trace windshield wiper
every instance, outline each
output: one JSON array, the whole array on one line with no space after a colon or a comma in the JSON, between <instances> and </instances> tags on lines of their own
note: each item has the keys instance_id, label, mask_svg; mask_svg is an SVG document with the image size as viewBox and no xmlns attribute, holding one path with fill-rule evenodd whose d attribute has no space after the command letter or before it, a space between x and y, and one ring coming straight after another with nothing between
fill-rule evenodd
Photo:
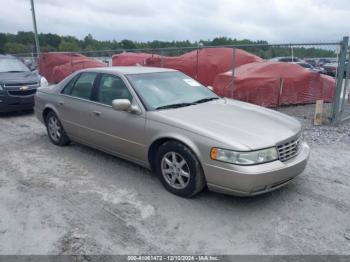
<instances>
[{"instance_id":1,"label":"windshield wiper","mask_svg":"<svg viewBox=\"0 0 350 262\"><path fill-rule=\"evenodd\" d=\"M195 104L193 103L178 103L176 104L171 104L162 106L155 108L156 110L161 109L179 108L182 107L193 105Z\"/></svg>"},{"instance_id":2,"label":"windshield wiper","mask_svg":"<svg viewBox=\"0 0 350 262\"><path fill-rule=\"evenodd\" d=\"M179 103L166 105L155 108L156 110L161 109L165 109L176 108L188 106L195 105L197 104L206 102L219 99L219 97L210 97L206 98L205 98L189 103Z\"/></svg>"},{"instance_id":3,"label":"windshield wiper","mask_svg":"<svg viewBox=\"0 0 350 262\"><path fill-rule=\"evenodd\" d=\"M219 99L218 97L212 97L208 98L205 98L198 100L192 103L195 103L193 104L203 103L214 100Z\"/></svg>"}]
</instances>

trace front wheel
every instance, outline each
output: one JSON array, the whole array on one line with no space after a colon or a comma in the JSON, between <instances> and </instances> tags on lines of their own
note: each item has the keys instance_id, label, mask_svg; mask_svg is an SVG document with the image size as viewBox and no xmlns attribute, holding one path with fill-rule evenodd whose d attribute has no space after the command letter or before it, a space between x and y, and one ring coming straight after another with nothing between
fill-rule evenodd
<instances>
[{"instance_id":1,"label":"front wheel","mask_svg":"<svg viewBox=\"0 0 350 262\"><path fill-rule=\"evenodd\" d=\"M157 156L156 167L156 171L159 178L166 189L175 194L184 197L191 197L203 190L205 183L205 178L200 164L194 153L186 146L176 141L168 141L160 146Z\"/></svg>"},{"instance_id":2,"label":"front wheel","mask_svg":"<svg viewBox=\"0 0 350 262\"><path fill-rule=\"evenodd\" d=\"M52 111L50 112L49 112L46 118L46 124L48 135L52 143L59 146L63 146L69 144L70 140L66 134L62 125L56 114Z\"/></svg>"}]
</instances>

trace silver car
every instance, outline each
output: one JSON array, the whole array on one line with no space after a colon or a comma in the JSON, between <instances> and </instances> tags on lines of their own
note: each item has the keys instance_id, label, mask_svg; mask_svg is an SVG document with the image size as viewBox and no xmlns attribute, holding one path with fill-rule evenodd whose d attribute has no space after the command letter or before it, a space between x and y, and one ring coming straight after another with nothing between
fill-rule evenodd
<instances>
[{"instance_id":1,"label":"silver car","mask_svg":"<svg viewBox=\"0 0 350 262\"><path fill-rule=\"evenodd\" d=\"M35 97L35 113L39 120L46 125L50 140L56 145L63 146L75 141L131 161L154 171L166 189L179 196L190 197L203 190L205 186L214 191L241 196L251 196L267 192L285 185L304 170L309 154L309 147L303 140L301 125L297 120L281 113L251 104L219 97L210 90L181 72L169 69L142 67L109 67L82 70L71 75L55 86L39 89Z\"/></svg>"}]
</instances>

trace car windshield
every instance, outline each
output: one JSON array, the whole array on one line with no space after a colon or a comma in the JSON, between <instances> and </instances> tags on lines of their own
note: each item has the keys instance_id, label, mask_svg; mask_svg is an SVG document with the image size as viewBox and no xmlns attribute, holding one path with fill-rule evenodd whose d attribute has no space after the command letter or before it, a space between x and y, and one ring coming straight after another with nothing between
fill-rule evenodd
<instances>
[{"instance_id":1,"label":"car windshield","mask_svg":"<svg viewBox=\"0 0 350 262\"><path fill-rule=\"evenodd\" d=\"M306 63L300 63L298 64L305 68L311 68L311 65L310 65Z\"/></svg>"},{"instance_id":2,"label":"car windshield","mask_svg":"<svg viewBox=\"0 0 350 262\"><path fill-rule=\"evenodd\" d=\"M26 72L30 71L26 65L20 61L16 59L10 59L6 58L4 59L0 59L0 73L13 72Z\"/></svg>"},{"instance_id":3,"label":"car windshield","mask_svg":"<svg viewBox=\"0 0 350 262\"><path fill-rule=\"evenodd\" d=\"M138 74L127 75L127 77L134 87L136 91L143 101L148 110L152 110L187 106L195 104L207 102L219 98L218 96L213 93L210 89L202 85L195 80L180 72L156 72L158 73Z\"/></svg>"}]
</instances>

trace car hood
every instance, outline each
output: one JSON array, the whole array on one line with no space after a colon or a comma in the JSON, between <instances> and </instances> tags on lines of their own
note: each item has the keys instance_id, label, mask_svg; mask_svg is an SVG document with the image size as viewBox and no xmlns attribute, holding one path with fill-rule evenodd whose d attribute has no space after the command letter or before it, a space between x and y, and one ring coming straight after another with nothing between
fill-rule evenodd
<instances>
[{"instance_id":1,"label":"car hood","mask_svg":"<svg viewBox=\"0 0 350 262\"><path fill-rule=\"evenodd\" d=\"M196 105L174 109L154 111L147 115L149 119L178 127L207 137L220 142L236 150L252 150L275 146L276 144L294 136L301 132L301 125L296 119L281 113L275 111L251 104L229 99L222 99Z\"/></svg>"},{"instance_id":2,"label":"car hood","mask_svg":"<svg viewBox=\"0 0 350 262\"><path fill-rule=\"evenodd\" d=\"M38 82L40 81L40 77L36 72L32 72L30 71L28 72L22 72L4 73L0 73L0 84L9 83L23 83L34 82Z\"/></svg>"}]
</instances>

